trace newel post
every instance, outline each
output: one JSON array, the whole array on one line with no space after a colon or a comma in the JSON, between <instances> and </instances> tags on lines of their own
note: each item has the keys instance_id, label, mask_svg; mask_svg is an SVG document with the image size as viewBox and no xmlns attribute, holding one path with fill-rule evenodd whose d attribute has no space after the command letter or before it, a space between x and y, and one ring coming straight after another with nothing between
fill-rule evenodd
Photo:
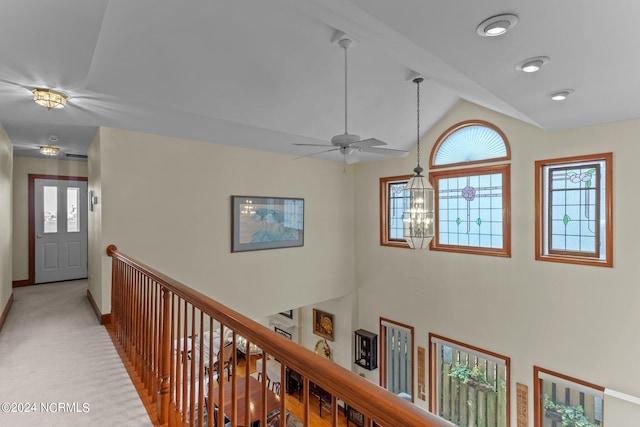
<instances>
[{"instance_id":1,"label":"newel post","mask_svg":"<svg viewBox=\"0 0 640 427\"><path fill-rule=\"evenodd\" d=\"M170 341L170 309L171 311L170 303L171 299L170 292L167 288L163 288L162 291L163 304L161 334L162 332L161 345L161 358L160 387L158 397L158 420L160 425L164 425L168 422L169 404L169 385L170 363L171 342Z\"/></svg>"}]
</instances>

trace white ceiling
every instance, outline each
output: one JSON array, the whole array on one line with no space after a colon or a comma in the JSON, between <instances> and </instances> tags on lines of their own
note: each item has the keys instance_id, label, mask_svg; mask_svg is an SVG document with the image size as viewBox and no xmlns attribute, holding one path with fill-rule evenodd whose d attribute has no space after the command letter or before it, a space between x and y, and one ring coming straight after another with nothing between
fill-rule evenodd
<instances>
[{"instance_id":1,"label":"white ceiling","mask_svg":"<svg viewBox=\"0 0 640 427\"><path fill-rule=\"evenodd\" d=\"M331 137L344 132L344 53L332 40L336 28L356 40L349 52L349 132L386 141L388 148L410 150L416 143L415 85L408 79L413 70L428 78L421 86L421 130L425 132L461 98L549 130L564 129L640 117L637 41L636 29L640 20L640 2L634 0L603 2L576 0L457 0L107 0L1 0L0 5L0 120L14 144L14 155L37 155L37 147L47 143L48 135L56 134L63 152L84 155L99 125L287 153L295 157L319 151L317 147L299 147L293 143L329 144ZM487 17L509 12L518 15L519 23L503 37L478 37L475 27ZM32 102L31 88L50 87L70 94L67 109L48 111ZM538 73L526 74L514 69L524 59L543 55L552 58ZM549 93L566 87L576 90L565 102L550 101ZM358 153L360 161L380 159L379 155ZM342 161L341 154L334 152L318 157Z\"/></svg>"}]
</instances>

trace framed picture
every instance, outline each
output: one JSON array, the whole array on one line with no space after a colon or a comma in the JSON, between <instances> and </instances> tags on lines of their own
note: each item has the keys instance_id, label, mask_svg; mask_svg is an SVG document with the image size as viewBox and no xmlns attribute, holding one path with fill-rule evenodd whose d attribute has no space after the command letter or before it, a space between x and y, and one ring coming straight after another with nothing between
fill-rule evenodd
<instances>
[{"instance_id":1,"label":"framed picture","mask_svg":"<svg viewBox=\"0 0 640 427\"><path fill-rule=\"evenodd\" d=\"M317 309L313 309L313 320L314 318L313 330L314 334L318 335L331 341L334 341L334 316L328 313Z\"/></svg>"},{"instance_id":2,"label":"framed picture","mask_svg":"<svg viewBox=\"0 0 640 427\"><path fill-rule=\"evenodd\" d=\"M291 340L292 338L292 334L287 331L282 329L278 327L274 327L274 331L282 335Z\"/></svg>"},{"instance_id":3,"label":"framed picture","mask_svg":"<svg viewBox=\"0 0 640 427\"><path fill-rule=\"evenodd\" d=\"M304 199L296 198L287 198L244 196L232 196L232 243L231 252L238 252L303 246L304 238Z\"/></svg>"},{"instance_id":4,"label":"framed picture","mask_svg":"<svg viewBox=\"0 0 640 427\"><path fill-rule=\"evenodd\" d=\"M288 311L280 312L279 314L286 317L290 319L293 319L293 310L286 310Z\"/></svg>"}]
</instances>

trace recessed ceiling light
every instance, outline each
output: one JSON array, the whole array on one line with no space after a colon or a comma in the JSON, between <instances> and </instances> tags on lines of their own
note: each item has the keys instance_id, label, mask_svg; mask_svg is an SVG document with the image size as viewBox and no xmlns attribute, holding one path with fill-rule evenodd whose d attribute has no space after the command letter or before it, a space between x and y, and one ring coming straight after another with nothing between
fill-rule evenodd
<instances>
[{"instance_id":1,"label":"recessed ceiling light","mask_svg":"<svg viewBox=\"0 0 640 427\"><path fill-rule=\"evenodd\" d=\"M515 67L517 70L529 73L536 72L551 59L545 56L540 56L538 57L530 58L523 61Z\"/></svg>"},{"instance_id":2,"label":"recessed ceiling light","mask_svg":"<svg viewBox=\"0 0 640 427\"><path fill-rule=\"evenodd\" d=\"M483 21L477 28L477 34L484 37L493 37L502 35L518 23L518 16L511 14L503 14L491 17Z\"/></svg>"},{"instance_id":3,"label":"recessed ceiling light","mask_svg":"<svg viewBox=\"0 0 640 427\"><path fill-rule=\"evenodd\" d=\"M561 101L565 100L568 96L574 92L572 89L562 89L564 90L557 91L551 94L550 95L551 99L555 101Z\"/></svg>"}]
</instances>

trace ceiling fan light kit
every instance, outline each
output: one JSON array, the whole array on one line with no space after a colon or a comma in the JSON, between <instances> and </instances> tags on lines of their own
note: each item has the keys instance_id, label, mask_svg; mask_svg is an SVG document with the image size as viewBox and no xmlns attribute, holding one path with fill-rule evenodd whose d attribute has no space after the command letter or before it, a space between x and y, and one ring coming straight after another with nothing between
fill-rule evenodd
<instances>
[{"instance_id":1,"label":"ceiling fan light kit","mask_svg":"<svg viewBox=\"0 0 640 427\"><path fill-rule=\"evenodd\" d=\"M50 89L44 88L34 88L32 92L34 96L34 102L39 105L43 106L49 110L54 109L61 109L66 107L67 100L68 96L65 93Z\"/></svg>"},{"instance_id":2,"label":"ceiling fan light kit","mask_svg":"<svg viewBox=\"0 0 640 427\"><path fill-rule=\"evenodd\" d=\"M417 77L412 81L416 84L417 90L417 165L414 169L415 175L408 182L404 189L405 201L408 197L409 202L403 214L403 236L411 249L423 249L428 247L434 235L434 215L435 211L434 202L434 190L426 177L422 175L423 169L420 165L420 84L424 79L421 77Z\"/></svg>"}]
</instances>

